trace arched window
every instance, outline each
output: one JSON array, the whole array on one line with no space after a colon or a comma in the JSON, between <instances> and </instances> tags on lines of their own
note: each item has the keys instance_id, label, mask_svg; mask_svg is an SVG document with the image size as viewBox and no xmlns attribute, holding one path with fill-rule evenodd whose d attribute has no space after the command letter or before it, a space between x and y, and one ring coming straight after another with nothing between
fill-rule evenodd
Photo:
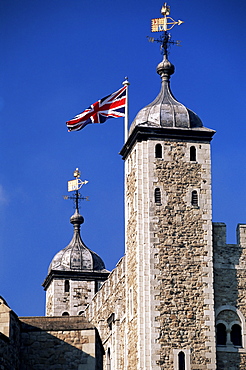
<instances>
[{"instance_id":1,"label":"arched window","mask_svg":"<svg viewBox=\"0 0 246 370\"><path fill-rule=\"evenodd\" d=\"M70 290L70 285L69 280L65 280L64 286L64 290L65 292L69 292Z\"/></svg>"},{"instance_id":2,"label":"arched window","mask_svg":"<svg viewBox=\"0 0 246 370\"><path fill-rule=\"evenodd\" d=\"M190 161L196 161L196 150L195 146L191 146L190 149Z\"/></svg>"},{"instance_id":3,"label":"arched window","mask_svg":"<svg viewBox=\"0 0 246 370\"><path fill-rule=\"evenodd\" d=\"M217 345L226 345L227 340L227 336L226 327L223 323L219 323L218 325L217 323L216 330L216 337Z\"/></svg>"},{"instance_id":4,"label":"arched window","mask_svg":"<svg viewBox=\"0 0 246 370\"><path fill-rule=\"evenodd\" d=\"M68 312L64 312L63 311L62 316L69 316L69 313Z\"/></svg>"},{"instance_id":5,"label":"arched window","mask_svg":"<svg viewBox=\"0 0 246 370\"><path fill-rule=\"evenodd\" d=\"M156 188L155 191L155 195L154 193L155 199L155 203L157 204L161 204L161 193L160 188Z\"/></svg>"},{"instance_id":6,"label":"arched window","mask_svg":"<svg viewBox=\"0 0 246 370\"><path fill-rule=\"evenodd\" d=\"M196 190L194 190L193 192L192 190L191 200L191 204L194 206L198 206L198 194Z\"/></svg>"},{"instance_id":7,"label":"arched window","mask_svg":"<svg viewBox=\"0 0 246 370\"><path fill-rule=\"evenodd\" d=\"M182 351L178 353L178 370L185 370L185 355L183 351Z\"/></svg>"},{"instance_id":8,"label":"arched window","mask_svg":"<svg viewBox=\"0 0 246 370\"><path fill-rule=\"evenodd\" d=\"M234 344L232 345L238 346L242 346L242 341L241 326L237 324L233 324L235 325L232 325L231 330L231 342Z\"/></svg>"},{"instance_id":9,"label":"arched window","mask_svg":"<svg viewBox=\"0 0 246 370\"><path fill-rule=\"evenodd\" d=\"M228 352L235 351L234 347L245 347L246 337L244 333L245 331L245 320L243 314L239 310L232 306L228 305L224 305L217 309L216 316L216 323L217 321L216 330L216 341L218 346L218 350L224 351L225 349L220 347L221 345L226 346L226 350Z\"/></svg>"},{"instance_id":10,"label":"arched window","mask_svg":"<svg viewBox=\"0 0 246 370\"><path fill-rule=\"evenodd\" d=\"M155 149L155 157L158 158L162 158L162 145L160 144L156 144Z\"/></svg>"}]
</instances>

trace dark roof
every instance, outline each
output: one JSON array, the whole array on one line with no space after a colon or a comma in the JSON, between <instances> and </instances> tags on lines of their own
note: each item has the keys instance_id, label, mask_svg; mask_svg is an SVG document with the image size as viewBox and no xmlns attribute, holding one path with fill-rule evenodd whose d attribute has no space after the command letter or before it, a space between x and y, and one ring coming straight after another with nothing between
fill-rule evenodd
<instances>
[{"instance_id":1,"label":"dark roof","mask_svg":"<svg viewBox=\"0 0 246 370\"><path fill-rule=\"evenodd\" d=\"M43 317L18 317L21 323L22 331L38 331L42 330L47 331L60 331L60 330L64 331L69 330L81 330L96 329L92 324L88 322L86 318L82 316L45 316L47 317L41 316Z\"/></svg>"}]
</instances>

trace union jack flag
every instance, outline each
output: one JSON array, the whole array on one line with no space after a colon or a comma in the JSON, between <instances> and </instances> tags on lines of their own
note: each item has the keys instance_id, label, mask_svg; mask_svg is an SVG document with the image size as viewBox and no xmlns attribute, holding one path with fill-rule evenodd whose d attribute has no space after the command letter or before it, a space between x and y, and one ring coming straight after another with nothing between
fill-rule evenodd
<instances>
[{"instance_id":1,"label":"union jack flag","mask_svg":"<svg viewBox=\"0 0 246 370\"><path fill-rule=\"evenodd\" d=\"M68 126L68 131L77 131L83 129L87 124L94 123L103 123L109 118L116 118L125 116L126 94L126 85L117 91L99 100L90 106L84 111L76 116L72 119L66 122L67 128Z\"/></svg>"}]
</instances>

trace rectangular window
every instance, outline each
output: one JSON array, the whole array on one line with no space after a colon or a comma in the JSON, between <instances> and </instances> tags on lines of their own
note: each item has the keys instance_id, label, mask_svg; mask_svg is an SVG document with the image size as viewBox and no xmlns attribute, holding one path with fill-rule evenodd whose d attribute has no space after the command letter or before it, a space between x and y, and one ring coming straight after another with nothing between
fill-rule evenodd
<instances>
[{"instance_id":1,"label":"rectangular window","mask_svg":"<svg viewBox=\"0 0 246 370\"><path fill-rule=\"evenodd\" d=\"M131 320L133 317L133 291L132 287L130 288L129 289L129 319Z\"/></svg>"}]
</instances>

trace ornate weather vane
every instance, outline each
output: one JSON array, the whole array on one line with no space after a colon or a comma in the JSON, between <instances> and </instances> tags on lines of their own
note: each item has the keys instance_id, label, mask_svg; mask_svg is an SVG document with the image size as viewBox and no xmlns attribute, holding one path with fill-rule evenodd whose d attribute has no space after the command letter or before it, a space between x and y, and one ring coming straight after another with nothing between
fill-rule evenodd
<instances>
[{"instance_id":1,"label":"ornate weather vane","mask_svg":"<svg viewBox=\"0 0 246 370\"><path fill-rule=\"evenodd\" d=\"M154 42L155 41L161 43L161 47L164 51L164 55L168 56L168 47L172 44L176 45L180 45L180 41L175 41L171 40L171 34L167 32L172 29L175 25L180 25L185 22L180 20L176 21L173 18L169 17L170 13L170 6L167 5L165 2L161 9L161 13L163 16L163 18L159 18L153 19L151 21L151 32L163 32L163 34L159 39L155 39L151 37L147 37L150 42Z\"/></svg>"},{"instance_id":2,"label":"ornate weather vane","mask_svg":"<svg viewBox=\"0 0 246 370\"><path fill-rule=\"evenodd\" d=\"M87 184L89 182L86 180L82 181L80 178L81 173L80 172L78 168L77 167L73 174L75 178L75 180L72 180L68 181L68 192L75 191L75 194L71 196L65 196L62 198L66 199L70 199L74 200L75 204L75 208L79 214L79 201L82 200L87 200L88 202L89 198L87 197L82 197L80 193L79 194L79 189L81 189L83 185Z\"/></svg>"}]
</instances>

